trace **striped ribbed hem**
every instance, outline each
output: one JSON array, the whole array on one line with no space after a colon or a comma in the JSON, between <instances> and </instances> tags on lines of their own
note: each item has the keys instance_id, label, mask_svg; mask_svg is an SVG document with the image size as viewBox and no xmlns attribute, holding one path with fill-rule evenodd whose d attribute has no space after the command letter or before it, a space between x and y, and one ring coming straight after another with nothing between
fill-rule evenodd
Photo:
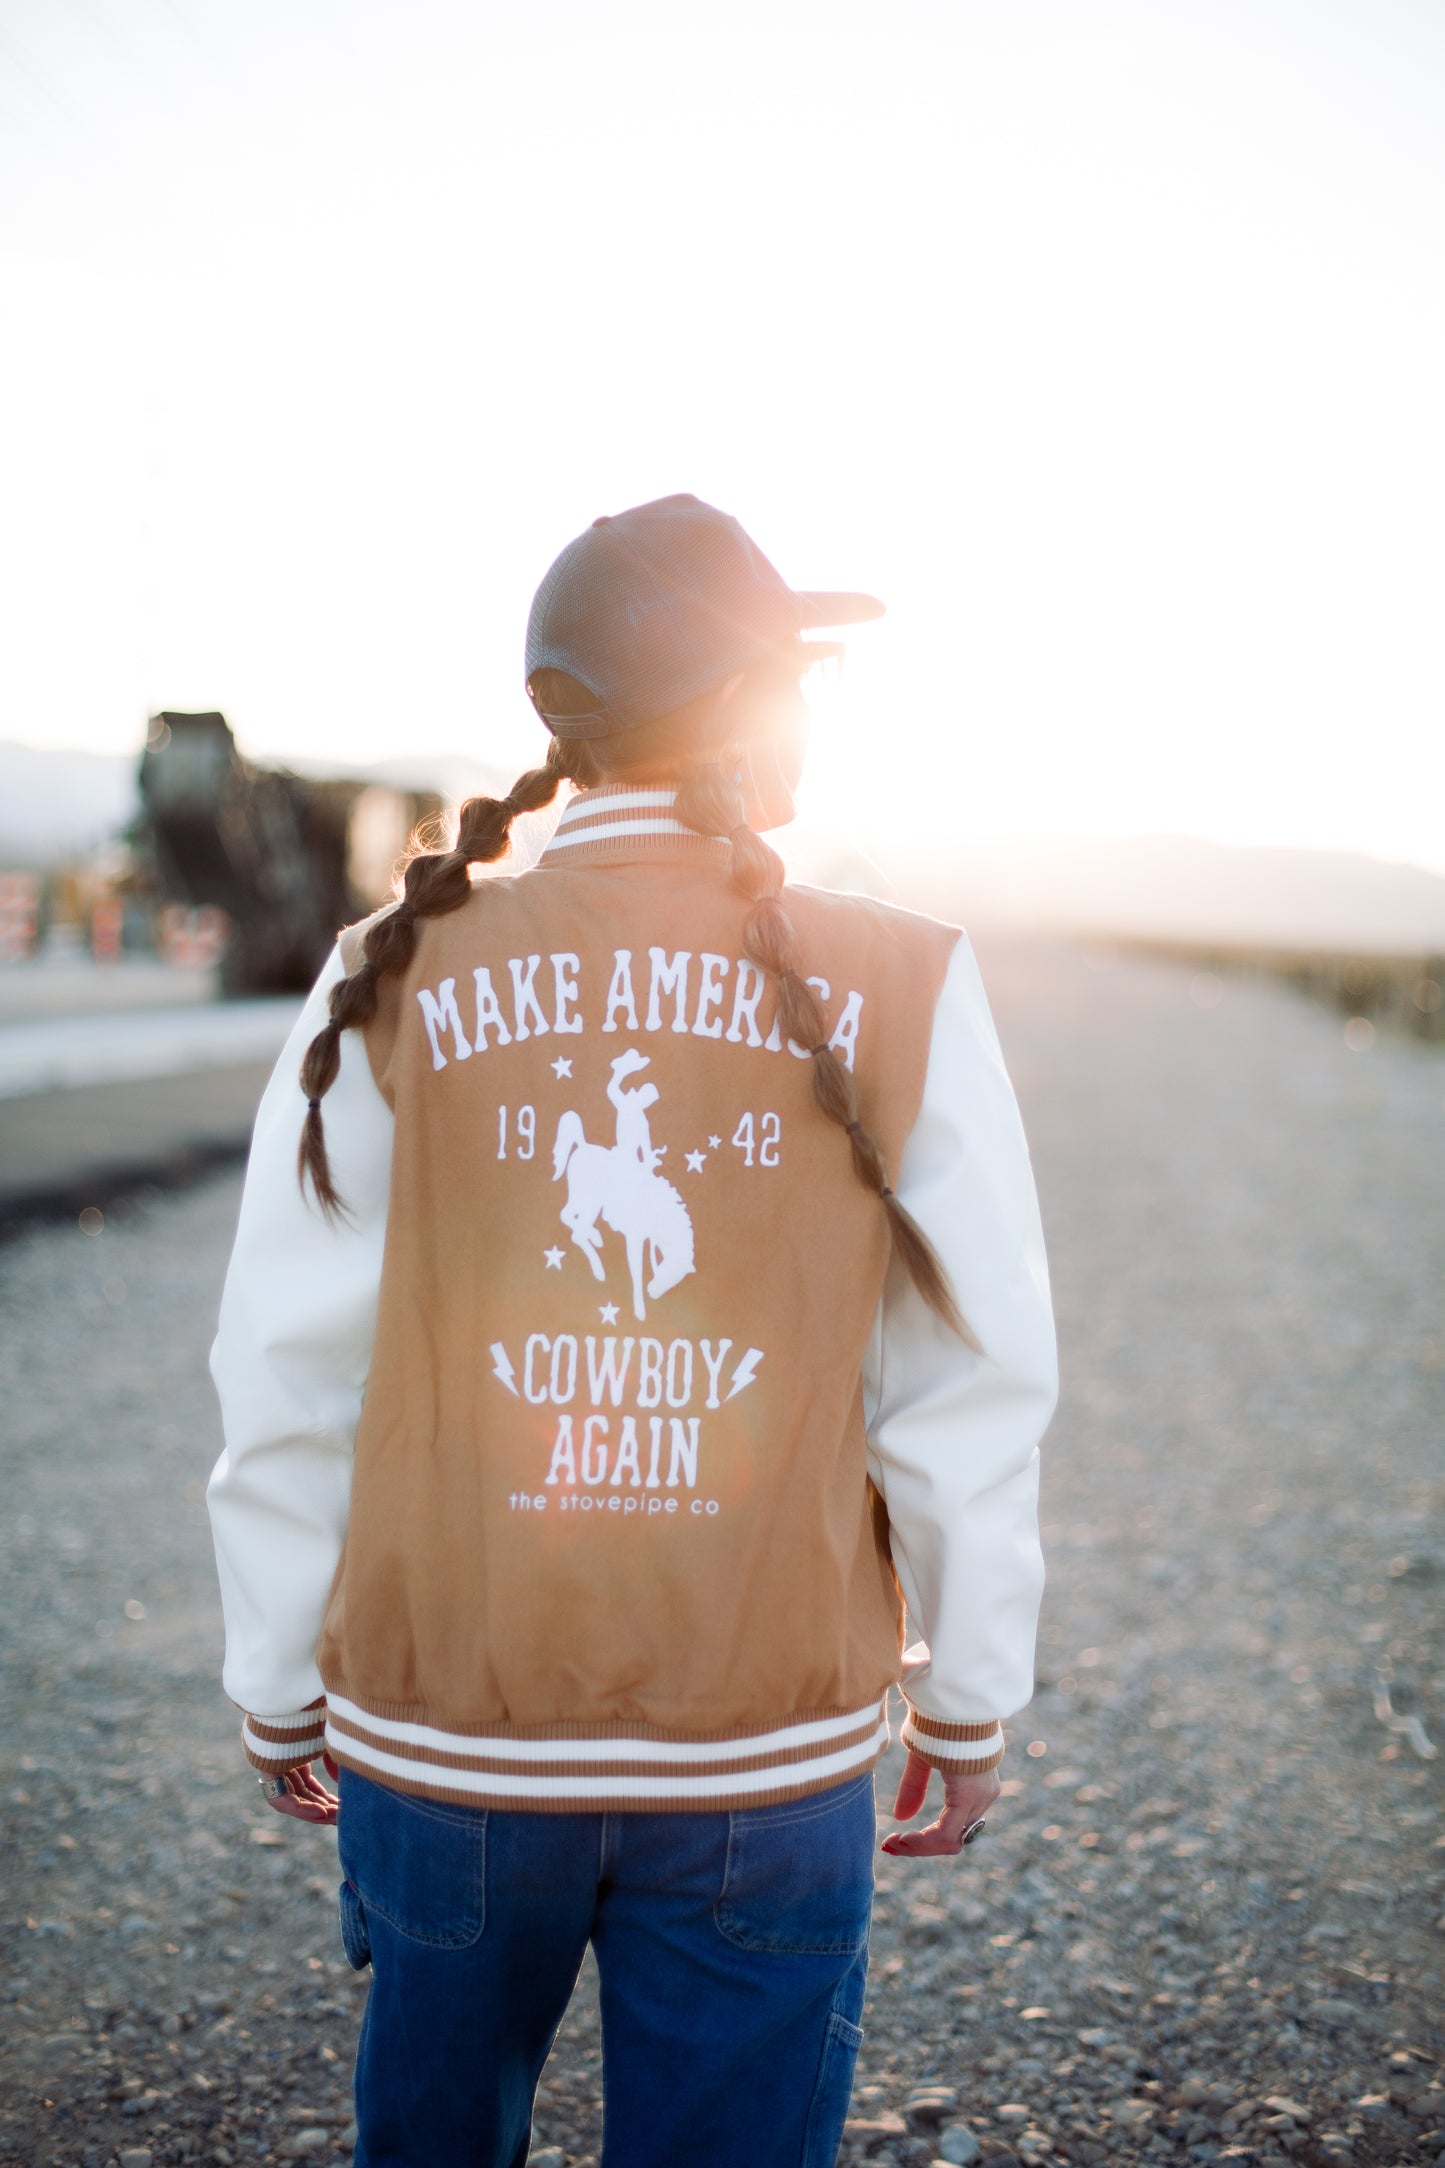
<instances>
[{"instance_id":1,"label":"striped ribbed hem","mask_svg":"<svg viewBox=\"0 0 1445 2168\"><path fill-rule=\"evenodd\" d=\"M400 1720L367 1710L341 1693L329 1694L326 1744L335 1761L400 1790L460 1804L557 1812L720 1810L778 1803L835 1785L871 1766L889 1741L888 1722L881 1703L847 1713L796 1716L747 1733L689 1737L615 1725L586 1732L576 1725L473 1733L450 1732L422 1720Z\"/></svg>"},{"instance_id":2,"label":"striped ribbed hem","mask_svg":"<svg viewBox=\"0 0 1445 2168\"><path fill-rule=\"evenodd\" d=\"M282 1715L247 1714L242 1730L243 1748L254 1767L263 1774L279 1775L320 1757L325 1748L326 1703L322 1699L299 1712Z\"/></svg>"},{"instance_id":3,"label":"striped ribbed hem","mask_svg":"<svg viewBox=\"0 0 1445 2168\"><path fill-rule=\"evenodd\" d=\"M544 868L642 855L698 859L727 864L732 848L724 838L703 836L672 816L676 793L670 786L638 787L608 785L579 793L569 801L538 864Z\"/></svg>"},{"instance_id":4,"label":"striped ribbed hem","mask_svg":"<svg viewBox=\"0 0 1445 2168\"><path fill-rule=\"evenodd\" d=\"M910 1705L900 1735L903 1745L945 1774L978 1774L996 1766L1005 1753L1002 1727L996 1720L962 1723L952 1723L926 1716Z\"/></svg>"}]
</instances>

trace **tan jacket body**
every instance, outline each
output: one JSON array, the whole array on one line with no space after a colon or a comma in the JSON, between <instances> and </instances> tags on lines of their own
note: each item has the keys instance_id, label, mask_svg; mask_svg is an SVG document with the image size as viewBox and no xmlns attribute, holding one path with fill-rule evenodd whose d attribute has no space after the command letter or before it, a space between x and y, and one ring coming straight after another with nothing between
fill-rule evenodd
<instances>
[{"instance_id":1,"label":"tan jacket body","mask_svg":"<svg viewBox=\"0 0 1445 2168\"><path fill-rule=\"evenodd\" d=\"M456 913L422 922L406 978L386 983L364 1052L392 1129L389 1193L344 1529L315 1650L332 1753L363 1773L422 1793L490 1805L704 1807L765 1803L823 1787L867 1764L887 1740L884 1696L902 1672L904 1611L887 1510L871 1477L863 1370L884 1302L890 1239L881 1200L855 1176L848 1139L814 1104L810 1053L782 1040L773 985L742 956L746 902L726 882L729 846L665 830L642 838L585 826L596 792L570 806L553 846L530 874L484 880ZM867 899L790 886L785 903L836 1050L855 1073L863 1119L896 1171L920 1112L938 1003L959 931ZM914 1715L945 1765L997 1758L995 1713ZM304 1713L250 1720L248 1746L262 1768L317 1746Z\"/></svg>"},{"instance_id":2,"label":"tan jacket body","mask_svg":"<svg viewBox=\"0 0 1445 2168\"><path fill-rule=\"evenodd\" d=\"M899 1676L903 1610L867 1470L860 1367L889 1256L886 1214L853 1173L847 1138L814 1107L809 1056L796 1057L774 1030L775 990L742 957L743 900L691 854L636 867L565 866L481 884L461 912L423 924L413 967L367 1035L376 1081L397 1117L391 1212L372 1370L357 1440L350 1532L319 1650L328 1699L458 1734L532 1741L587 1735L729 1740L843 1716L871 1740L884 1690ZM921 1097L932 1012L955 934L858 899L797 891L788 898L799 947L834 1024L853 994L869 1124L894 1165ZM422 1000L450 984L456 1012L429 1032Z\"/></svg>"}]
</instances>

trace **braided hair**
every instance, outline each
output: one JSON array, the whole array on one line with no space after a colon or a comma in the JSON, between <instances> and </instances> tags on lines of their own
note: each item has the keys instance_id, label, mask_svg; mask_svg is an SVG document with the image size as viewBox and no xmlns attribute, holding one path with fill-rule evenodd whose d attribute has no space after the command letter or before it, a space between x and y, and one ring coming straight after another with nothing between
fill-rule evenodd
<instances>
[{"instance_id":1,"label":"braided hair","mask_svg":"<svg viewBox=\"0 0 1445 2168\"><path fill-rule=\"evenodd\" d=\"M777 984L778 1016L786 1036L811 1056L813 1096L820 1111L845 1132L857 1178L880 1198L886 1212L893 1251L929 1308L974 1351L983 1350L962 1314L936 1250L892 1190L880 1146L863 1123L853 1076L828 1043L828 1027L818 998L799 966L795 929L782 899L787 874L782 859L750 825L736 762L739 749L786 739L791 718L804 713L799 682L818 652L800 641L769 653L743 673L734 699L707 696L676 715L618 736L591 740L586 747L584 780L615 780L642 766L650 777L666 776L678 784L673 816L700 834L725 838L732 847L727 879L750 904L741 939L745 955ZM531 685L542 707L551 714L586 713L597 704L589 689L553 669L535 671Z\"/></svg>"},{"instance_id":2,"label":"braided hair","mask_svg":"<svg viewBox=\"0 0 1445 2168\"><path fill-rule=\"evenodd\" d=\"M745 955L777 983L778 1013L784 1034L811 1056L813 1099L823 1115L846 1133L857 1178L878 1195L886 1211L893 1250L925 1302L947 1327L978 1352L979 1343L964 1319L936 1250L889 1186L882 1150L861 1119L855 1084L847 1066L827 1043L829 1029L818 997L798 966L795 930L781 898L786 876L782 859L746 822L740 785L720 763L698 761L682 776L674 809L675 818L703 834L725 837L731 845L729 884L752 905L743 926L742 944Z\"/></svg>"},{"instance_id":3,"label":"braided hair","mask_svg":"<svg viewBox=\"0 0 1445 2168\"><path fill-rule=\"evenodd\" d=\"M331 989L328 1021L311 1041L301 1065L300 1082L307 1104L298 1157L298 1173L304 1191L308 1177L323 1214L334 1220L346 1210L330 1173L320 1103L339 1073L341 1032L368 1024L376 1013L380 980L405 972L415 952L417 918L440 917L464 905L471 893L470 866L498 861L508 849L512 824L518 815L548 806L564 780L591 779L591 762L584 750L553 739L544 765L524 773L504 798L476 797L464 801L459 810L456 841L448 851L414 853L404 868L401 897L393 908L374 919L363 938L361 964Z\"/></svg>"},{"instance_id":4,"label":"braided hair","mask_svg":"<svg viewBox=\"0 0 1445 2168\"><path fill-rule=\"evenodd\" d=\"M894 1253L930 1310L971 1348L981 1352L933 1246L893 1192L880 1148L862 1120L853 1077L827 1041L828 1028L819 1000L798 966L795 929L782 900L786 876L782 859L748 823L740 778L729 769L718 739L747 733L749 713L766 728L771 699L787 683L795 693L805 656L771 657L748 676L736 703L700 702L625 741L552 739L544 765L524 773L505 798L469 798L460 808L456 842L449 852L414 854L405 867L401 900L367 928L360 965L331 990L329 1021L310 1043L299 1077L308 1102L297 1165L303 1190L308 1176L322 1210L332 1219L345 1209L329 1173L320 1102L339 1072L341 1031L368 1023L376 1012L380 978L405 971L415 951L417 917L438 917L460 907L471 894L470 866L503 857L516 816L549 805L564 780L585 788L647 762L649 774L668 772L678 783L674 817L702 835L724 838L730 843L729 883L750 905L741 936L745 955L777 984L779 1021L787 1037L811 1055L813 1097L821 1112L847 1135L855 1175L884 1204ZM550 713L584 712L596 703L589 690L549 669L544 702Z\"/></svg>"}]
</instances>

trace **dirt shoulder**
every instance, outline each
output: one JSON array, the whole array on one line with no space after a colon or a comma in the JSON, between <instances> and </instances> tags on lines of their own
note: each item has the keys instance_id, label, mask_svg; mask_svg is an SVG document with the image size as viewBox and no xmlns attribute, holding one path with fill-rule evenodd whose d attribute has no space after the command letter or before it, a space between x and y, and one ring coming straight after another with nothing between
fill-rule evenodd
<instances>
[{"instance_id":1,"label":"dirt shoulder","mask_svg":"<svg viewBox=\"0 0 1445 2168\"><path fill-rule=\"evenodd\" d=\"M1028 2161L1429 2160L1443 2152L1441 1768L1380 1719L1412 1713L1445 1746L1440 1440L1445 1423L1445 1060L1401 1039L1350 1052L1338 1016L1278 988L1227 982L1219 999L1178 967L1025 943L980 947L1040 1179L1061 1333L1065 1398L1047 1446L1044 1515L1050 1569L1035 1704L1010 1727L1006 1796L983 1844L938 1870L881 1859L867 2028L847 2153L903 2163L1009 2150ZM103 1232L35 1226L0 1249L0 1621L3 1645L0 2162L52 2164L341 2158L349 2142L348 2074L365 1988L344 1964L334 1925L334 1841L262 1809L217 1684L221 1647L201 1489L220 1440L204 1361L239 1193L233 1173L107 1216ZM587 1976L543 2084L536 2147L579 2161L599 2150L597 2003ZM896 1777L896 1748L879 1773L880 1813Z\"/></svg>"}]
</instances>

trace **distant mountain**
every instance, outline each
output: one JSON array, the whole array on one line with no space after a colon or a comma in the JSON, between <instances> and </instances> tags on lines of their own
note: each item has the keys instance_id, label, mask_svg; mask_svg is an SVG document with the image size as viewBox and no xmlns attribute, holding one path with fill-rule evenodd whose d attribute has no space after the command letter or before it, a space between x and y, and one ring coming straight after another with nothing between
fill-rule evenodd
<instances>
[{"instance_id":1,"label":"distant mountain","mask_svg":"<svg viewBox=\"0 0 1445 2168\"><path fill-rule=\"evenodd\" d=\"M996 924L1375 953L1445 953L1445 876L1418 867L1348 852L1222 845L1186 835L1127 838L1031 838L960 842L947 852L927 841L906 856L894 851L883 862L903 895L947 916Z\"/></svg>"},{"instance_id":2,"label":"distant mountain","mask_svg":"<svg viewBox=\"0 0 1445 2168\"><path fill-rule=\"evenodd\" d=\"M139 808L136 780L138 757L100 755L73 751L47 751L0 739L0 870L41 870L91 852L118 835Z\"/></svg>"},{"instance_id":3,"label":"distant mountain","mask_svg":"<svg viewBox=\"0 0 1445 2168\"><path fill-rule=\"evenodd\" d=\"M0 739L0 870L43 870L89 855L118 836L140 810L137 782L139 755L110 755L36 748ZM437 790L454 803L470 793L502 794L516 777L459 754L434 753L409 756L349 769L321 761L261 760L260 765L290 766L294 772L317 777L352 774L362 781L388 783L401 789Z\"/></svg>"},{"instance_id":4,"label":"distant mountain","mask_svg":"<svg viewBox=\"0 0 1445 2168\"><path fill-rule=\"evenodd\" d=\"M1445 875L1355 853L1221 845L1190 837L961 839L949 846L928 838L866 855L849 841L801 822L778 837L799 877L823 885L876 893L970 923L1382 953L1445 954ZM45 751L0 740L0 868L43 868L90 853L118 835L137 810L136 757ZM407 755L346 771L319 761L293 762L296 771L319 776L343 772L402 788L437 790L453 802L473 793L502 794L515 776L456 752ZM536 854L550 815L522 823L523 863Z\"/></svg>"}]
</instances>

